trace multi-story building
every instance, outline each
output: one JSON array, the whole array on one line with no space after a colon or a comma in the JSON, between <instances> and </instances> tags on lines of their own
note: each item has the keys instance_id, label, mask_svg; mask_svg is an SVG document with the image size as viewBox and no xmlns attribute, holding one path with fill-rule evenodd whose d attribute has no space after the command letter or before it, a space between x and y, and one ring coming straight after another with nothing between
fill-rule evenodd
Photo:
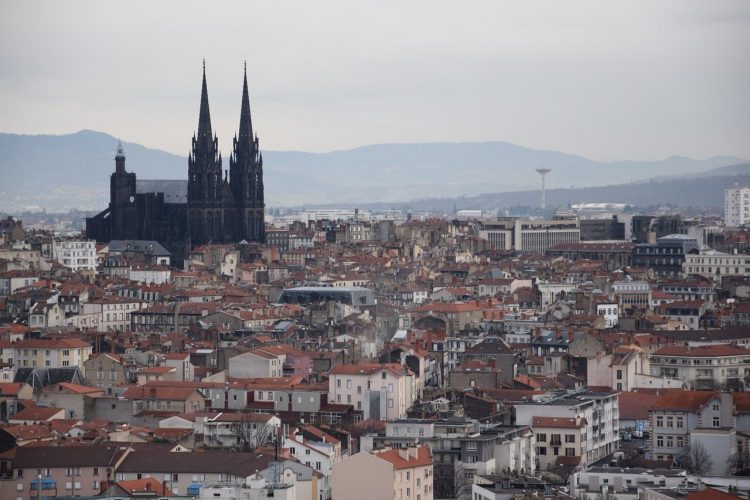
<instances>
[{"instance_id":1,"label":"multi-story building","mask_svg":"<svg viewBox=\"0 0 750 500\"><path fill-rule=\"evenodd\" d=\"M687 275L699 275L709 279L720 281L723 276L747 276L750 272L750 255L724 253L713 250L705 250L697 254L689 254L685 256L685 261L683 264L683 273Z\"/></svg>"},{"instance_id":2,"label":"multi-story building","mask_svg":"<svg viewBox=\"0 0 750 500\"><path fill-rule=\"evenodd\" d=\"M651 430L647 453L650 458L661 461L678 460L683 456L690 445L700 442L712 457L711 472L723 474L726 469L726 462L733 448L736 452L737 442L734 419L734 407L731 393L720 393L708 391L668 391L649 407L649 422Z\"/></svg>"},{"instance_id":3,"label":"multi-story building","mask_svg":"<svg viewBox=\"0 0 750 500\"><path fill-rule=\"evenodd\" d=\"M536 457L539 470L546 470L563 464L585 467L587 463L587 448L588 438L586 434L587 426L585 419L579 416L571 418L545 417L533 417L532 424L536 442ZM560 461L560 457L566 457Z\"/></svg>"},{"instance_id":4,"label":"multi-story building","mask_svg":"<svg viewBox=\"0 0 750 500\"><path fill-rule=\"evenodd\" d=\"M433 466L431 449L425 445L401 449L388 449L369 452L361 452L337 463L333 466L332 479L332 491L334 499L355 498L362 500L430 500L434 498L433 487Z\"/></svg>"},{"instance_id":5,"label":"multi-story building","mask_svg":"<svg viewBox=\"0 0 750 500\"><path fill-rule=\"evenodd\" d=\"M621 308L631 309L632 308L638 308L649 309L651 302L651 287L648 282L638 281L615 281L611 287L612 293L618 302Z\"/></svg>"},{"instance_id":6,"label":"multi-story building","mask_svg":"<svg viewBox=\"0 0 750 500\"><path fill-rule=\"evenodd\" d=\"M725 223L727 227L739 227L744 225L750 223L750 187L742 187L737 186L725 190Z\"/></svg>"},{"instance_id":7,"label":"multi-story building","mask_svg":"<svg viewBox=\"0 0 750 500\"><path fill-rule=\"evenodd\" d=\"M53 245L53 258L62 265L71 270L77 272L84 270L96 270L96 242L93 240L80 240L78 241L55 241Z\"/></svg>"},{"instance_id":8,"label":"multi-story building","mask_svg":"<svg viewBox=\"0 0 750 500\"><path fill-rule=\"evenodd\" d=\"M76 338L64 338L62 339L29 339L13 343L13 363L18 368L48 368L77 367L85 374L84 362L91 356L92 346L83 340Z\"/></svg>"},{"instance_id":9,"label":"multi-story building","mask_svg":"<svg viewBox=\"0 0 750 500\"><path fill-rule=\"evenodd\" d=\"M353 405L355 410L362 411L364 419L391 420L405 417L408 409L413 403L417 396L416 378L414 373L400 365L395 363L386 363L382 364L370 364L338 365L329 372L329 401L333 403Z\"/></svg>"},{"instance_id":10,"label":"multi-story building","mask_svg":"<svg viewBox=\"0 0 750 500\"><path fill-rule=\"evenodd\" d=\"M94 496L100 494L102 484L114 479L114 471L123 461L130 451L127 447L106 444L80 447L74 453L67 447L29 446L19 447L16 451L11 480L0 480L0 498L12 498L30 500L42 497L64 496Z\"/></svg>"},{"instance_id":11,"label":"multi-story building","mask_svg":"<svg viewBox=\"0 0 750 500\"><path fill-rule=\"evenodd\" d=\"M640 244L633 247L632 266L652 269L658 276L677 277L682 273L682 268L686 255L693 253L697 254L699 250L698 241L693 237L680 234L672 234L658 239L655 244Z\"/></svg>"},{"instance_id":12,"label":"multi-story building","mask_svg":"<svg viewBox=\"0 0 750 500\"><path fill-rule=\"evenodd\" d=\"M148 303L139 299L114 296L93 300L83 305L81 318L86 320L85 326L89 326L99 328L97 330L110 332L115 331L125 331L129 329L131 325L131 314L147 307Z\"/></svg>"},{"instance_id":13,"label":"multi-story building","mask_svg":"<svg viewBox=\"0 0 750 500\"><path fill-rule=\"evenodd\" d=\"M569 243L580 243L580 230L578 218L570 218L572 219L550 220L516 220L514 228L514 247L516 251L527 253L544 254L547 249L560 244Z\"/></svg>"},{"instance_id":14,"label":"multi-story building","mask_svg":"<svg viewBox=\"0 0 750 500\"><path fill-rule=\"evenodd\" d=\"M588 464L613 453L619 446L619 409L617 392L584 392L573 395L563 395L532 402L523 402L514 404L517 425L533 425L533 417L547 417L584 419L586 423L586 455L583 460Z\"/></svg>"},{"instance_id":15,"label":"multi-story building","mask_svg":"<svg viewBox=\"0 0 750 500\"><path fill-rule=\"evenodd\" d=\"M694 346L670 345L660 348L651 355L651 373L658 376L682 380L695 389L714 389L732 387L743 382L750 374L750 350L739 346L723 344Z\"/></svg>"},{"instance_id":16,"label":"multi-story building","mask_svg":"<svg viewBox=\"0 0 750 500\"><path fill-rule=\"evenodd\" d=\"M135 379L134 371L129 367L121 356L107 353L101 353L84 361L84 369L86 376L86 382L90 385L104 390L107 394L111 395L113 388L131 383Z\"/></svg>"},{"instance_id":17,"label":"multi-story building","mask_svg":"<svg viewBox=\"0 0 750 500\"><path fill-rule=\"evenodd\" d=\"M16 292L19 289L33 284L39 280L39 272L31 270L14 270L0 273L0 296L9 296Z\"/></svg>"}]
</instances>

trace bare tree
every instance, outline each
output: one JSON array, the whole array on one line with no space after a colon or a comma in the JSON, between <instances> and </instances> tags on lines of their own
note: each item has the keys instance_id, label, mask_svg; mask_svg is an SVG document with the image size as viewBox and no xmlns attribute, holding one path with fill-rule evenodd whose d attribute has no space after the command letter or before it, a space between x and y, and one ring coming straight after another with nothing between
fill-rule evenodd
<instances>
[{"instance_id":1,"label":"bare tree","mask_svg":"<svg viewBox=\"0 0 750 500\"><path fill-rule=\"evenodd\" d=\"M732 475L738 475L748 469L748 465L743 454L741 453L736 453L729 456L727 460L727 474Z\"/></svg>"},{"instance_id":2,"label":"bare tree","mask_svg":"<svg viewBox=\"0 0 750 500\"><path fill-rule=\"evenodd\" d=\"M472 482L467 477L466 472L461 462L456 462L454 465L454 498L457 500L470 500L472 491Z\"/></svg>"},{"instance_id":3,"label":"bare tree","mask_svg":"<svg viewBox=\"0 0 750 500\"><path fill-rule=\"evenodd\" d=\"M235 438L235 442L231 447L233 451L252 451L261 446L267 444L274 431L274 427L270 424L256 421L252 422L248 416L230 425L232 434Z\"/></svg>"},{"instance_id":4,"label":"bare tree","mask_svg":"<svg viewBox=\"0 0 750 500\"><path fill-rule=\"evenodd\" d=\"M611 492L610 492L608 488L606 491L599 492L596 497L596 500L617 500L617 496Z\"/></svg>"},{"instance_id":5,"label":"bare tree","mask_svg":"<svg viewBox=\"0 0 750 500\"><path fill-rule=\"evenodd\" d=\"M692 473L698 475L704 475L713 467L713 460L703 444L699 442L695 442L688 445L680 459L680 463Z\"/></svg>"}]
</instances>

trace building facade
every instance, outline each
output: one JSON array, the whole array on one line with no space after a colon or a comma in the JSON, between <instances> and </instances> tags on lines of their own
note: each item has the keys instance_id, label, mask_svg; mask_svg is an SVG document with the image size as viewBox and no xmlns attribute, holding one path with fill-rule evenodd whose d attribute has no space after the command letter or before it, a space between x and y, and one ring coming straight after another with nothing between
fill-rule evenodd
<instances>
[{"instance_id":1,"label":"building facade","mask_svg":"<svg viewBox=\"0 0 750 500\"><path fill-rule=\"evenodd\" d=\"M738 227L750 223L750 187L741 187L737 186L725 190L725 224L729 227Z\"/></svg>"}]
</instances>

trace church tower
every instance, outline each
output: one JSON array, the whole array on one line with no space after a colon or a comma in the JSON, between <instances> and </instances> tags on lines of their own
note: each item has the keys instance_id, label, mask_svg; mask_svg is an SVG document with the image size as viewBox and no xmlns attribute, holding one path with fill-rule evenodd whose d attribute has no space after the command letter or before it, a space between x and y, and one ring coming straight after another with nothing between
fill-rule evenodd
<instances>
[{"instance_id":1,"label":"church tower","mask_svg":"<svg viewBox=\"0 0 750 500\"><path fill-rule=\"evenodd\" d=\"M224 227L225 211L223 202L224 196L222 173L222 159L218 147L218 139L212 132L206 81L205 62L204 60L198 131L192 138L192 150L188 158L189 167L188 172L188 191L187 196L189 229L192 241L198 244L223 241L225 237Z\"/></svg>"},{"instance_id":2,"label":"church tower","mask_svg":"<svg viewBox=\"0 0 750 500\"><path fill-rule=\"evenodd\" d=\"M235 240L265 242L264 201L264 194L262 160L257 136L253 134L246 70L245 65L239 132L233 139L233 151L230 157L230 184L235 204Z\"/></svg>"}]
</instances>

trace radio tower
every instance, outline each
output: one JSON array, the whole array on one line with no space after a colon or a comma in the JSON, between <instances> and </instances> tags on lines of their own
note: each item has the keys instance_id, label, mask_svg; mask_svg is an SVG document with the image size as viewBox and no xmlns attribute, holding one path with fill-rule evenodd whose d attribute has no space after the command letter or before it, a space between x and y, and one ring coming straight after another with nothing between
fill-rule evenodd
<instances>
[{"instance_id":1,"label":"radio tower","mask_svg":"<svg viewBox=\"0 0 750 500\"><path fill-rule=\"evenodd\" d=\"M535 170L540 174L542 178L541 201L541 207L543 213L546 209L546 194L545 181L546 175L552 170L548 168L540 168Z\"/></svg>"}]
</instances>

